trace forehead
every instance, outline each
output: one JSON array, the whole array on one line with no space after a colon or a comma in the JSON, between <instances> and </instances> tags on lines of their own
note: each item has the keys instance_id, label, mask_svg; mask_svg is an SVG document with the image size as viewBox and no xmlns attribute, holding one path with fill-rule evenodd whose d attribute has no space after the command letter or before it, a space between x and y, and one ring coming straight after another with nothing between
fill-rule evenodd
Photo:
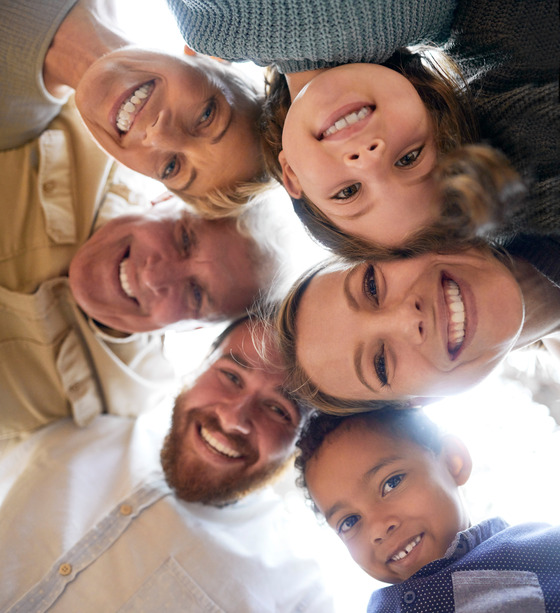
<instances>
[{"instance_id":1,"label":"forehead","mask_svg":"<svg viewBox=\"0 0 560 613\"><path fill-rule=\"evenodd\" d=\"M285 378L285 369L282 363L279 351L274 347L265 332L262 325L245 322L239 325L228 335L215 352L214 362L223 357L233 357L250 373L265 375L276 380Z\"/></svg>"}]
</instances>

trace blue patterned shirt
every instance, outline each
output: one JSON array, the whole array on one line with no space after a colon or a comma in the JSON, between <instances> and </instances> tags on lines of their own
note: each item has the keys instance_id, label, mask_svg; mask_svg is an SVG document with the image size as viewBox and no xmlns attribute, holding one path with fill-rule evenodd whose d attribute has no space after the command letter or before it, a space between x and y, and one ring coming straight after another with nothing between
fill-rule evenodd
<instances>
[{"instance_id":1,"label":"blue patterned shirt","mask_svg":"<svg viewBox=\"0 0 560 613\"><path fill-rule=\"evenodd\" d=\"M459 533L443 558L427 564L405 582L374 591L368 606L368 613L452 613L560 613L560 527L552 527L546 524L524 524L511 527L501 519L495 518L483 522Z\"/></svg>"}]
</instances>

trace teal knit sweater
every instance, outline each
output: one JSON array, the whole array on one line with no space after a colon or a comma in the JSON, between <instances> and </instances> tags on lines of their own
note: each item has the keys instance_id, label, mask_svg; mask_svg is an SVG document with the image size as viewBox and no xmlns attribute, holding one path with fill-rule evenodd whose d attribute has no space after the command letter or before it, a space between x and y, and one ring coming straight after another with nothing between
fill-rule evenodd
<instances>
[{"instance_id":1,"label":"teal knit sweater","mask_svg":"<svg viewBox=\"0 0 560 613\"><path fill-rule=\"evenodd\" d=\"M187 43L195 51L232 61L249 60L261 66L275 63L281 72L295 72L351 62L384 62L400 46L426 41L442 42L447 39L457 0L167 0Z\"/></svg>"}]
</instances>

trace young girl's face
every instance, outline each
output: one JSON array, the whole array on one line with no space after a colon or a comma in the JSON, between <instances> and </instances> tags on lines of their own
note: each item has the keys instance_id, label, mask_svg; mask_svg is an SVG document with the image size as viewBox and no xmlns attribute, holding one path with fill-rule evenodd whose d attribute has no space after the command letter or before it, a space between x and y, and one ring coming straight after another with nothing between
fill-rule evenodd
<instances>
[{"instance_id":1,"label":"young girl's face","mask_svg":"<svg viewBox=\"0 0 560 613\"><path fill-rule=\"evenodd\" d=\"M410 234L437 218L439 211L431 172L436 162L436 152L430 116L413 85L402 75L391 69L376 64L351 64L328 70L311 80L293 101L286 118L283 131L283 151L280 155L286 189L296 199L304 193L336 226L347 233L387 246L401 246Z\"/></svg>"},{"instance_id":2,"label":"young girl's face","mask_svg":"<svg viewBox=\"0 0 560 613\"><path fill-rule=\"evenodd\" d=\"M413 258L382 262L367 261L346 270L326 270L312 279L301 299L296 319L297 332L296 357L304 372L320 390L335 397L353 400L381 399L406 400L418 397L443 396L461 391L479 382L499 363L515 344L524 320L524 304L520 287L512 273L490 253L475 248L456 254L429 253Z\"/></svg>"},{"instance_id":3,"label":"young girl's face","mask_svg":"<svg viewBox=\"0 0 560 613\"><path fill-rule=\"evenodd\" d=\"M459 442L452 438L447 449L438 456L410 441L396 438L371 429L357 421L347 427L343 425L329 435L307 465L305 477L308 489L315 503L330 525L344 542L353 558L366 572L378 580L390 583L398 583L407 579L428 563L442 557L458 532L468 528L469 522L457 488L467 480L470 470L470 456Z\"/></svg>"}]
</instances>

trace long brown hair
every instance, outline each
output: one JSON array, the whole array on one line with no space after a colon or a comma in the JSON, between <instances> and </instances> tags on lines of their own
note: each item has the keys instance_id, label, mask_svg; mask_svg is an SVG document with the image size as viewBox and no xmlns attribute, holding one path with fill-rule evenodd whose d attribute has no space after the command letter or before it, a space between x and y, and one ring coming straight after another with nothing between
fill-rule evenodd
<instances>
[{"instance_id":1,"label":"long brown hair","mask_svg":"<svg viewBox=\"0 0 560 613\"><path fill-rule=\"evenodd\" d=\"M383 259L406 256L410 253L431 250L436 243L469 241L486 234L503 221L507 207L524 193L519 178L503 154L491 147L475 143L478 138L477 122L474 117L469 89L457 65L440 50L426 46L419 46L411 50L404 48L398 49L384 65L402 74L413 84L429 113L432 121L438 157L434 171L441 207L441 217L428 227L422 227L407 240L405 248L389 248L347 234L341 230L304 194L298 199L293 199L294 209L311 235L323 246L340 255L353 260L368 257ZM265 90L266 96L262 119L263 124L264 160L267 172L281 182L282 172L278 159L282 146L282 129L291 101L286 78L274 68L269 68Z\"/></svg>"}]
</instances>

